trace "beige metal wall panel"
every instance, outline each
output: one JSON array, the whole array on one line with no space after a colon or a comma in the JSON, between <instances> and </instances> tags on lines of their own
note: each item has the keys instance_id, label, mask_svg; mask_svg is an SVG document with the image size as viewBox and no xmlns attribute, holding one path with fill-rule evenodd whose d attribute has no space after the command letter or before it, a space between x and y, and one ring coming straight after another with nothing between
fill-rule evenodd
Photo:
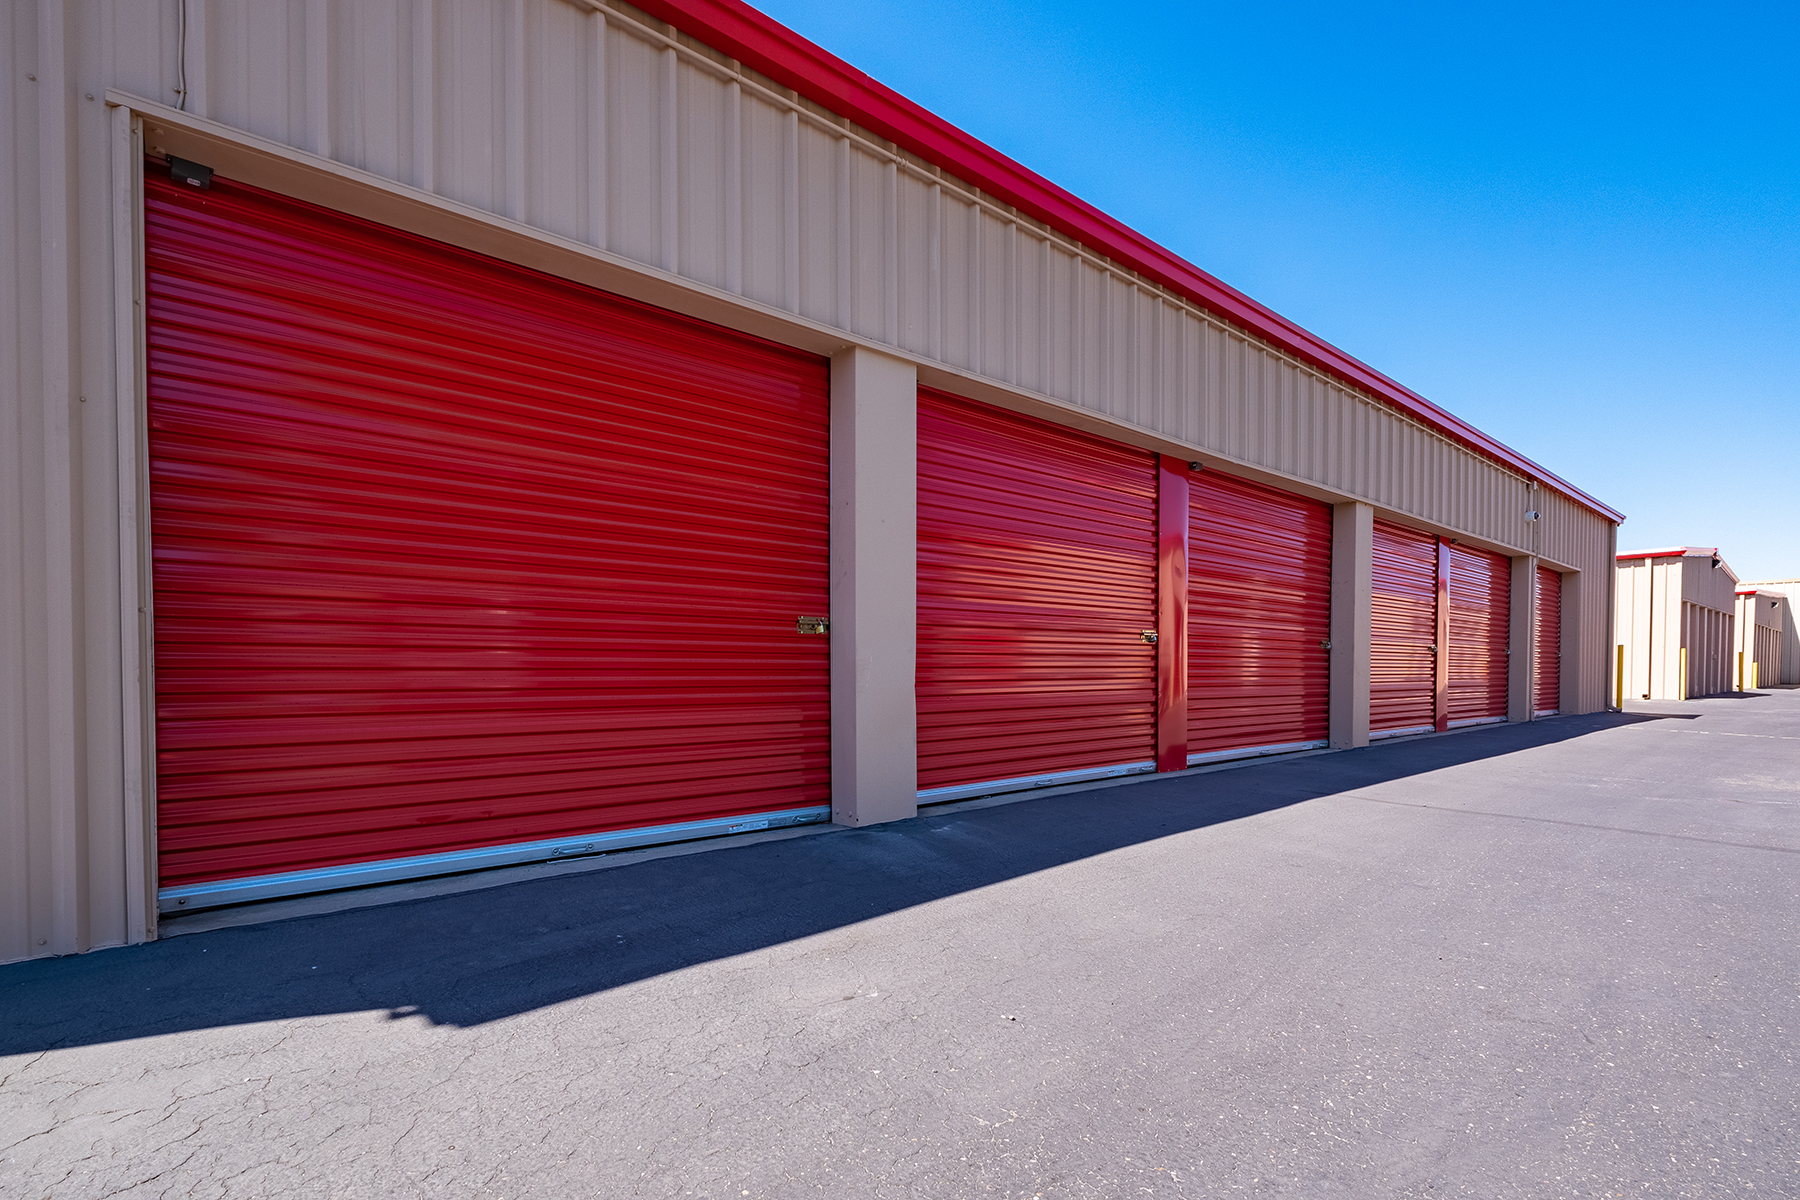
<instances>
[{"instance_id":1,"label":"beige metal wall panel","mask_svg":"<svg viewBox=\"0 0 1800 1200\"><path fill-rule=\"evenodd\" d=\"M1761 689L1776 686L1782 681L1785 626L1784 612L1788 607L1785 594L1766 594L1760 592L1737 595L1736 629L1737 637L1736 651L1742 654L1743 686Z\"/></svg>"},{"instance_id":2,"label":"beige metal wall panel","mask_svg":"<svg viewBox=\"0 0 1800 1200\"><path fill-rule=\"evenodd\" d=\"M187 0L184 39L181 0L46 0L4 6L5 181L0 181L0 472L0 549L15 566L0 588L0 961L145 937L142 808L133 809L139 659L122 649L138 638L130 508L118 492L137 451L130 343L129 263L117 264L114 197L139 155L103 103L108 88L180 108L250 135L498 216L755 304L901 355L994 398L1340 502L1349 501L1511 554L1535 554L1569 572L1579 614L1567 627L1583 649L1569 678L1581 712L1606 704L1607 588L1578 584L1610 574L1608 522L1209 315L867 133L621 5L602 14L566 0Z\"/></svg>"},{"instance_id":3,"label":"beige metal wall panel","mask_svg":"<svg viewBox=\"0 0 1800 1200\"><path fill-rule=\"evenodd\" d=\"M1800 684L1800 620L1796 619L1795 605L1800 602L1800 579L1790 578L1761 581L1743 581L1741 586L1754 587L1760 591L1780 593L1787 601L1782 607L1783 627L1781 639L1782 684Z\"/></svg>"},{"instance_id":4,"label":"beige metal wall panel","mask_svg":"<svg viewBox=\"0 0 1800 1200\"><path fill-rule=\"evenodd\" d=\"M1617 565L1618 642L1626 646L1627 673L1625 695L1627 699L1680 699L1708 693L1701 690L1704 666L1701 613L1729 615L1729 611L1691 600L1693 594L1716 600L1719 582L1726 574L1723 568L1712 568L1710 557L1674 556L1628 559ZM1687 675L1683 675L1682 652L1687 651Z\"/></svg>"},{"instance_id":5,"label":"beige metal wall panel","mask_svg":"<svg viewBox=\"0 0 1800 1200\"><path fill-rule=\"evenodd\" d=\"M1630 558L1616 564L1616 643L1626 646L1626 699L1675 699L1715 694L1732 686L1729 677L1735 669L1731 656L1729 631L1737 606L1736 581L1727 566L1714 567L1710 555L1668 555L1651 558ZM1686 676L1682 675L1682 653L1687 652Z\"/></svg>"},{"instance_id":6,"label":"beige metal wall panel","mask_svg":"<svg viewBox=\"0 0 1800 1200\"><path fill-rule=\"evenodd\" d=\"M0 36L9 52L0 58L0 95L8 96L0 176L0 427L0 633L0 907L0 961L123 943L130 936L121 749L116 465L112 392L108 114L88 90L115 50L79 6L49 1L0 9Z\"/></svg>"},{"instance_id":7,"label":"beige metal wall panel","mask_svg":"<svg viewBox=\"0 0 1800 1200\"><path fill-rule=\"evenodd\" d=\"M1732 615L1709 610L1707 657L1708 661L1708 674L1706 682L1709 695L1730 691L1730 633L1733 623Z\"/></svg>"},{"instance_id":8,"label":"beige metal wall panel","mask_svg":"<svg viewBox=\"0 0 1800 1200\"><path fill-rule=\"evenodd\" d=\"M1685 698L1694 698L1715 695L1728 690L1728 673L1729 649L1723 633L1732 616L1713 608L1689 602L1683 602L1683 629L1681 647L1686 653Z\"/></svg>"},{"instance_id":9,"label":"beige metal wall panel","mask_svg":"<svg viewBox=\"0 0 1800 1200\"><path fill-rule=\"evenodd\" d=\"M1684 601L1722 612L1732 612L1735 606L1737 582L1726 565L1714 566L1710 557L1687 556L1680 560L1683 564L1682 581Z\"/></svg>"},{"instance_id":10,"label":"beige metal wall panel","mask_svg":"<svg viewBox=\"0 0 1800 1200\"><path fill-rule=\"evenodd\" d=\"M1649 560L1629 560L1620 564L1617 575L1616 598L1617 610L1615 627L1617 644L1624 647L1622 689L1626 699L1640 699L1649 692L1649 677L1652 648L1651 621L1652 588L1654 577Z\"/></svg>"},{"instance_id":11,"label":"beige metal wall panel","mask_svg":"<svg viewBox=\"0 0 1800 1200\"><path fill-rule=\"evenodd\" d=\"M189 0L189 108L233 126L574 239L986 378L1508 549L1576 563L1548 549L1523 515L1533 500L1524 479L1380 404L1341 386L950 178L681 38L626 6L602 15L563 0ZM95 5L105 24L131 28L125 59L106 83L166 101L171 95L173 0L157 11L130 0ZM1561 525L1606 523L1571 504Z\"/></svg>"},{"instance_id":12,"label":"beige metal wall panel","mask_svg":"<svg viewBox=\"0 0 1800 1200\"><path fill-rule=\"evenodd\" d=\"M1539 561L1565 572L1563 611L1565 646L1563 660L1564 712L1593 712L1610 706L1613 698L1612 679L1615 645L1625 639L1614 637L1614 535L1617 527L1559 494L1540 488L1523 492L1519 501L1541 514L1526 537L1536 545Z\"/></svg>"},{"instance_id":13,"label":"beige metal wall panel","mask_svg":"<svg viewBox=\"0 0 1800 1200\"><path fill-rule=\"evenodd\" d=\"M1656 641L1656 652L1653 657L1650 681L1650 699L1683 699L1680 655L1685 565L1683 559L1657 560L1652 569L1656 575L1652 605L1652 636Z\"/></svg>"},{"instance_id":14,"label":"beige metal wall panel","mask_svg":"<svg viewBox=\"0 0 1800 1200\"><path fill-rule=\"evenodd\" d=\"M0 220L7 234L0 238L0 481L6 488L0 505L0 575L0 907L0 962L32 954L36 914L47 909L46 881L32 865L47 847L42 834L51 799L36 784L44 769L32 742L35 707L48 699L49 684L42 661L31 661L28 645L48 632L37 584L44 567L44 480L36 477L45 436L39 374L39 335L33 324L40 278L36 239L28 234L36 225L36 105L21 103L8 106L6 135L0 145L9 155L0 162ZM36 44L35 12L20 4L0 10L0 29L8 48ZM15 51L0 56L0 84L8 96L30 95L20 62L33 60Z\"/></svg>"}]
</instances>

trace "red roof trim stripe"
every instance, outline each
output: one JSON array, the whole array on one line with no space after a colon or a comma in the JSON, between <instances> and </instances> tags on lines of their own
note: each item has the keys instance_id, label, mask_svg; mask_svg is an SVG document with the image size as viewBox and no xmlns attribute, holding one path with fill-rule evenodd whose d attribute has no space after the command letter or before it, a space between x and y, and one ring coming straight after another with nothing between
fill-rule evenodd
<instances>
[{"instance_id":1,"label":"red roof trim stripe","mask_svg":"<svg viewBox=\"0 0 1800 1200\"><path fill-rule=\"evenodd\" d=\"M1321 370L1370 393L1451 438L1550 487L1616 523L1625 516L1388 377L1333 346L947 122L739 0L633 0L638 8L881 136L1087 246L1284 349Z\"/></svg>"},{"instance_id":2,"label":"red roof trim stripe","mask_svg":"<svg viewBox=\"0 0 1800 1200\"><path fill-rule=\"evenodd\" d=\"M1683 557L1687 556L1704 557L1718 556L1718 548L1678 546L1666 548L1618 553L1615 557L1620 560L1659 557Z\"/></svg>"}]
</instances>

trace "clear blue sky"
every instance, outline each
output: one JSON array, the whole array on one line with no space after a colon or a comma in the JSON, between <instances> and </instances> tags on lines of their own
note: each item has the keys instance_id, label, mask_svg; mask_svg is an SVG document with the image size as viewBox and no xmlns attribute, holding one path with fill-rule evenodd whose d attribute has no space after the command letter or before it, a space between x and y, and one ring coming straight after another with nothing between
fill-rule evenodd
<instances>
[{"instance_id":1,"label":"clear blue sky","mask_svg":"<svg viewBox=\"0 0 1800 1200\"><path fill-rule=\"evenodd\" d=\"M1715 543L1743 579L1800 575L1800 5L1644 5L1148 4L1115 8L1035 0L956 4L939 0L751 0L805 36L1628 514L1620 549Z\"/></svg>"}]
</instances>

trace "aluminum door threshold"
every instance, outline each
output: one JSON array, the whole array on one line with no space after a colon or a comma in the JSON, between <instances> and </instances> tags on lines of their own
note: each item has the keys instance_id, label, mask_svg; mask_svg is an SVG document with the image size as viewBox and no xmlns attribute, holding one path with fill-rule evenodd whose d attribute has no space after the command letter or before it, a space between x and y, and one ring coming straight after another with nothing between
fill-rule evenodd
<instances>
[{"instance_id":1,"label":"aluminum door threshold","mask_svg":"<svg viewBox=\"0 0 1800 1200\"><path fill-rule=\"evenodd\" d=\"M505 866L594 855L623 849L829 821L831 808L819 806L621 830L417 856L381 860L161 889L158 894L158 911L167 914Z\"/></svg>"},{"instance_id":2,"label":"aluminum door threshold","mask_svg":"<svg viewBox=\"0 0 1800 1200\"><path fill-rule=\"evenodd\" d=\"M1329 747L1329 741L1322 739L1281 744L1190 754L1187 759L1187 765L1191 767L1205 764L1272 755L1286 754Z\"/></svg>"},{"instance_id":3,"label":"aluminum door threshold","mask_svg":"<svg viewBox=\"0 0 1800 1200\"><path fill-rule=\"evenodd\" d=\"M917 803L922 806L1009 792L1106 779L1135 774L1155 772L1154 760L1099 768L1091 768L920 790L917 794Z\"/></svg>"}]
</instances>

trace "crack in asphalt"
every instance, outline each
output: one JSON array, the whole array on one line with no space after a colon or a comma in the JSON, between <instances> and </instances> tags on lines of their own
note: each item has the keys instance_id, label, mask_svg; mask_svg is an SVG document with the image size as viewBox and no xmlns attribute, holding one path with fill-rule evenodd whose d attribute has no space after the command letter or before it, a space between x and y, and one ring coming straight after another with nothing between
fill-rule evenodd
<instances>
[{"instance_id":1,"label":"crack in asphalt","mask_svg":"<svg viewBox=\"0 0 1800 1200\"><path fill-rule=\"evenodd\" d=\"M1383 798L1352 791L1331 794L1323 799L1344 798L1391 806L1441 812L1460 816L1483 817L1498 820L1550 825L1726 847L1800 855L1800 847L1748 843L1683 834L1570 821L1557 818L1538 817Z\"/></svg>"}]
</instances>

